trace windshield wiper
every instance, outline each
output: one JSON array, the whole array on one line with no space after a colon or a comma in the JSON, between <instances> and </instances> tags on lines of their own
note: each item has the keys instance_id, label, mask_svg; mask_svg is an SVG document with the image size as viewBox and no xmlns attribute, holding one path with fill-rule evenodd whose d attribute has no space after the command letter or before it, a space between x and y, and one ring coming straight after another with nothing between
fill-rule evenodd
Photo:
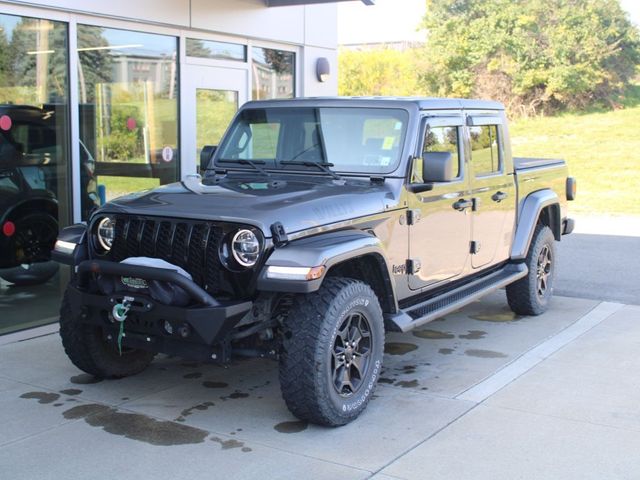
<instances>
[{"instance_id":1,"label":"windshield wiper","mask_svg":"<svg viewBox=\"0 0 640 480\"><path fill-rule=\"evenodd\" d=\"M262 174L268 177L272 175L258 164L265 164L265 161L259 160L254 160L254 161L246 159L218 159L216 163L236 163L245 165L249 165Z\"/></svg>"},{"instance_id":2,"label":"windshield wiper","mask_svg":"<svg viewBox=\"0 0 640 480\"><path fill-rule=\"evenodd\" d=\"M343 180L343 178L335 172L331 170L327 167L333 167L334 165L333 163L325 162L319 162L299 160L283 160L279 162L282 165L292 165L313 166L317 167L321 170L331 175L334 179L339 180Z\"/></svg>"}]
</instances>

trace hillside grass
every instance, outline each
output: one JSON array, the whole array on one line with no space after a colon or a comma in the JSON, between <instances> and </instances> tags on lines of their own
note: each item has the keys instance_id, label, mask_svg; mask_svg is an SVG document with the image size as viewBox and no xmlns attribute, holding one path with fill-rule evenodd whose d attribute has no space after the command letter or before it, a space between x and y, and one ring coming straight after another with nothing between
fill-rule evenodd
<instances>
[{"instance_id":1,"label":"hillside grass","mask_svg":"<svg viewBox=\"0 0 640 480\"><path fill-rule=\"evenodd\" d=\"M633 102L630 106L617 110L567 114L557 116L515 120L511 124L512 147L514 156L564 158L568 163L570 175L577 177L578 192L576 201L570 203L570 210L577 213L588 214L640 215L640 104Z\"/></svg>"}]
</instances>

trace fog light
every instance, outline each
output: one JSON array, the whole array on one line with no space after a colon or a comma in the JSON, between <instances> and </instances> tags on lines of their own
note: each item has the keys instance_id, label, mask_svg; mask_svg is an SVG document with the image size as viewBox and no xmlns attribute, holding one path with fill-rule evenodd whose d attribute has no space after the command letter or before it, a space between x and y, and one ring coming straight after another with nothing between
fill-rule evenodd
<instances>
[{"instance_id":1,"label":"fog light","mask_svg":"<svg viewBox=\"0 0 640 480\"><path fill-rule=\"evenodd\" d=\"M191 333L191 327L187 324L186 323L182 325L178 330L179 335L183 338L187 338Z\"/></svg>"},{"instance_id":2,"label":"fog light","mask_svg":"<svg viewBox=\"0 0 640 480\"><path fill-rule=\"evenodd\" d=\"M172 324L169 321L165 320L164 323L164 329L167 334L172 335L174 331L173 328Z\"/></svg>"}]
</instances>

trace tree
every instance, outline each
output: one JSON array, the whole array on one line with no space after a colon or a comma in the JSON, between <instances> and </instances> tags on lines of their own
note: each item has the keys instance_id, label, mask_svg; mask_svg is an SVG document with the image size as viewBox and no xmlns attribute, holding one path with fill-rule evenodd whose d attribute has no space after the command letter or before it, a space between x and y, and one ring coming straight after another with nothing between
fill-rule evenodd
<instances>
[{"instance_id":1,"label":"tree","mask_svg":"<svg viewBox=\"0 0 640 480\"><path fill-rule=\"evenodd\" d=\"M429 33L422 55L427 67L421 77L428 91L439 96L484 97L500 100L512 110L519 110L524 113L568 107L582 107L600 101L606 101L628 85L640 63L640 45L638 32L621 8L618 0L427 0L427 13L423 24Z\"/></svg>"},{"instance_id":2,"label":"tree","mask_svg":"<svg viewBox=\"0 0 640 480\"><path fill-rule=\"evenodd\" d=\"M339 55L339 94L348 96L389 95L395 96L414 95L419 95L423 93L418 81L418 72L412 58L412 51L400 51L392 49L377 49L366 51L360 51L342 50Z\"/></svg>"}]
</instances>

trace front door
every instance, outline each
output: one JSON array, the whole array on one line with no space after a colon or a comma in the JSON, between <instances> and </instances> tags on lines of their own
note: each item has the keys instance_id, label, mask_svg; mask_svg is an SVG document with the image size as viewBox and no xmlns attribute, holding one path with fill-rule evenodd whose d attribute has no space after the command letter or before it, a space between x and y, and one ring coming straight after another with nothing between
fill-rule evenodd
<instances>
[{"instance_id":1,"label":"front door","mask_svg":"<svg viewBox=\"0 0 640 480\"><path fill-rule=\"evenodd\" d=\"M183 85L182 146L183 157L182 168L183 174L195 172L199 161L200 151L204 145L217 145L237 110L247 99L248 83L246 70L187 64L183 67Z\"/></svg>"},{"instance_id":2,"label":"front door","mask_svg":"<svg viewBox=\"0 0 640 480\"><path fill-rule=\"evenodd\" d=\"M456 203L468 199L469 182L463 152L463 124L462 117L435 117L427 119L424 130L421 150L424 162L424 153L433 152L451 152L455 166L454 179L447 182L435 182L431 190L420 193L409 193L409 209L419 213L419 218L410 224L410 258L421 265L419 271L409 277L409 285L412 290L417 290L461 275L468 261L471 236L471 208L456 208Z\"/></svg>"}]
</instances>

